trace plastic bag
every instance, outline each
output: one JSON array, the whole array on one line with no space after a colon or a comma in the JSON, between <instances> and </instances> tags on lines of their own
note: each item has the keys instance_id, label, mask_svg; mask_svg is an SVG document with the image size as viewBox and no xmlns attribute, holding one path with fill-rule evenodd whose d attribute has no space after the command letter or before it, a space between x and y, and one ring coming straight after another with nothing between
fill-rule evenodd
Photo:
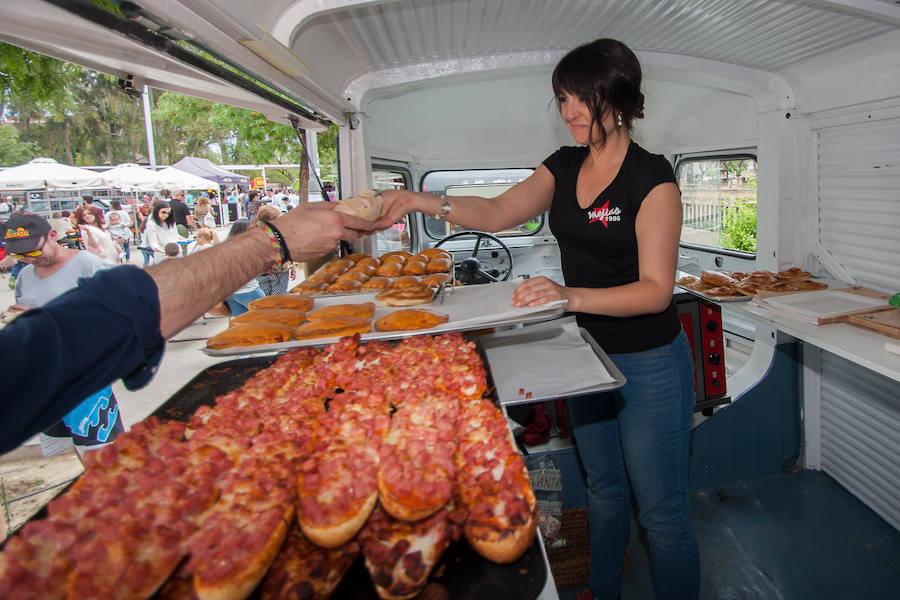
<instances>
[{"instance_id":1,"label":"plastic bag","mask_svg":"<svg viewBox=\"0 0 900 600\"><path fill-rule=\"evenodd\" d=\"M560 533L563 499L563 493L561 472L558 460L549 451L524 457L529 472L539 511L539 528L548 548L564 546L565 542Z\"/></svg>"}]
</instances>

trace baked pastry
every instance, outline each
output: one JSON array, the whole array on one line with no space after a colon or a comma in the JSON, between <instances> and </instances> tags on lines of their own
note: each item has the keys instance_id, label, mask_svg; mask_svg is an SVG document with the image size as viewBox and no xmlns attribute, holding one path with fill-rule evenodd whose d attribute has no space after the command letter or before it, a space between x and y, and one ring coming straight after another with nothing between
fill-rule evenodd
<instances>
[{"instance_id":1,"label":"baked pastry","mask_svg":"<svg viewBox=\"0 0 900 600\"><path fill-rule=\"evenodd\" d=\"M737 282L738 281L721 271L703 270L701 272L701 279L713 284L718 287L725 287Z\"/></svg>"},{"instance_id":2,"label":"baked pastry","mask_svg":"<svg viewBox=\"0 0 900 600\"><path fill-rule=\"evenodd\" d=\"M351 260L355 265L359 261L365 258L370 258L369 254L361 253L352 253L341 258L347 260Z\"/></svg>"},{"instance_id":3,"label":"baked pastry","mask_svg":"<svg viewBox=\"0 0 900 600\"><path fill-rule=\"evenodd\" d=\"M745 274L745 276L739 279L744 282L757 284L761 285L765 285L773 283L776 281L776 275L770 271L762 270L758 270Z\"/></svg>"},{"instance_id":4,"label":"baked pastry","mask_svg":"<svg viewBox=\"0 0 900 600\"><path fill-rule=\"evenodd\" d=\"M453 263L452 259L446 258L436 258L429 261L426 267L426 273L432 274L433 273L448 272L453 267Z\"/></svg>"},{"instance_id":5,"label":"baked pastry","mask_svg":"<svg viewBox=\"0 0 900 600\"><path fill-rule=\"evenodd\" d=\"M818 282L811 280L801 280L794 282L792 282L795 287L796 285L797 291L812 291L825 289L829 288L827 284L823 282Z\"/></svg>"},{"instance_id":6,"label":"baked pastry","mask_svg":"<svg viewBox=\"0 0 900 600\"><path fill-rule=\"evenodd\" d=\"M270 309L288 309L303 312L307 312L312 309L314 303L313 299L299 294L284 294L282 295L273 295L251 301L248 306L251 310Z\"/></svg>"},{"instance_id":7,"label":"baked pastry","mask_svg":"<svg viewBox=\"0 0 900 600\"><path fill-rule=\"evenodd\" d=\"M405 275L422 275L426 273L426 263L421 261L413 260L409 260L404 266L402 272Z\"/></svg>"},{"instance_id":8,"label":"baked pastry","mask_svg":"<svg viewBox=\"0 0 900 600\"><path fill-rule=\"evenodd\" d=\"M367 303L331 305L314 310L306 314L306 319L309 321L328 319L337 316L350 316L363 319L371 319L374 313L375 305L372 301Z\"/></svg>"},{"instance_id":9,"label":"baked pastry","mask_svg":"<svg viewBox=\"0 0 900 600\"><path fill-rule=\"evenodd\" d=\"M804 279L810 277L810 273L797 267L791 267L791 268L777 272L777 276L779 280L798 279Z\"/></svg>"},{"instance_id":10,"label":"baked pastry","mask_svg":"<svg viewBox=\"0 0 900 600\"><path fill-rule=\"evenodd\" d=\"M289 293L295 294L310 293L323 293L331 283L324 281L316 281L306 280L291 289Z\"/></svg>"},{"instance_id":11,"label":"baked pastry","mask_svg":"<svg viewBox=\"0 0 900 600\"><path fill-rule=\"evenodd\" d=\"M207 339L207 347L211 349L220 349L232 347L252 346L282 342L290 340L295 327L278 323L265 323L239 323L231 325L224 331Z\"/></svg>"},{"instance_id":12,"label":"baked pastry","mask_svg":"<svg viewBox=\"0 0 900 600\"><path fill-rule=\"evenodd\" d=\"M379 276L390 277L395 277L401 275L403 266L402 264L395 262L390 262L388 263L383 263L376 269L375 274Z\"/></svg>"},{"instance_id":13,"label":"baked pastry","mask_svg":"<svg viewBox=\"0 0 900 600\"><path fill-rule=\"evenodd\" d=\"M741 293L729 286L717 286L704 291L706 295L714 297L737 297L742 295Z\"/></svg>"},{"instance_id":14,"label":"baked pastry","mask_svg":"<svg viewBox=\"0 0 900 600\"><path fill-rule=\"evenodd\" d=\"M409 259L413 256L410 252L403 250L399 250L395 251L390 251L383 254L380 256L382 263L387 258L394 256L399 256L404 258L404 262Z\"/></svg>"},{"instance_id":15,"label":"baked pastry","mask_svg":"<svg viewBox=\"0 0 900 600\"><path fill-rule=\"evenodd\" d=\"M322 268L325 272L339 275L348 270L352 266L354 265L354 261L346 259L337 259L325 265Z\"/></svg>"},{"instance_id":16,"label":"baked pastry","mask_svg":"<svg viewBox=\"0 0 900 600\"><path fill-rule=\"evenodd\" d=\"M305 281L316 282L324 282L328 284L333 283L337 278L339 274L331 272L324 271L320 269L308 277Z\"/></svg>"},{"instance_id":17,"label":"baked pastry","mask_svg":"<svg viewBox=\"0 0 900 600\"><path fill-rule=\"evenodd\" d=\"M375 274L376 267L372 265L366 264L355 264L347 273L363 273L368 276Z\"/></svg>"},{"instance_id":18,"label":"baked pastry","mask_svg":"<svg viewBox=\"0 0 900 600\"><path fill-rule=\"evenodd\" d=\"M358 260L354 265L354 267L367 266L371 266L377 268L382 262L377 258L369 256Z\"/></svg>"},{"instance_id":19,"label":"baked pastry","mask_svg":"<svg viewBox=\"0 0 900 600\"><path fill-rule=\"evenodd\" d=\"M362 285L362 290L381 290L385 289L389 287L391 282L387 277L376 276L372 277Z\"/></svg>"},{"instance_id":20,"label":"baked pastry","mask_svg":"<svg viewBox=\"0 0 900 600\"><path fill-rule=\"evenodd\" d=\"M371 328L371 320L348 316L335 316L330 318L310 321L294 329L293 334L294 339L301 340L314 338L337 337L356 334L368 333Z\"/></svg>"},{"instance_id":21,"label":"baked pastry","mask_svg":"<svg viewBox=\"0 0 900 600\"><path fill-rule=\"evenodd\" d=\"M434 295L434 290L423 285L413 287L399 288L392 288L378 293L375 297L376 301L384 305L397 307L412 306L425 304L431 301Z\"/></svg>"},{"instance_id":22,"label":"baked pastry","mask_svg":"<svg viewBox=\"0 0 900 600\"><path fill-rule=\"evenodd\" d=\"M251 310L230 319L230 325L241 323L277 323L295 327L306 321L306 313L294 310L280 309L262 309L260 310Z\"/></svg>"},{"instance_id":23,"label":"baked pastry","mask_svg":"<svg viewBox=\"0 0 900 600\"><path fill-rule=\"evenodd\" d=\"M396 254L386 257L382 257L381 262L382 265L390 263L396 263L401 265L405 265L408 260L408 258L402 255Z\"/></svg>"},{"instance_id":24,"label":"baked pastry","mask_svg":"<svg viewBox=\"0 0 900 600\"><path fill-rule=\"evenodd\" d=\"M407 308L394 311L383 317L375 321L374 326L375 330L380 332L395 331L405 331L425 329L431 328L448 321L450 317L426 309L412 308Z\"/></svg>"},{"instance_id":25,"label":"baked pastry","mask_svg":"<svg viewBox=\"0 0 900 600\"><path fill-rule=\"evenodd\" d=\"M329 286L327 289L327 293L345 293L358 291L361 289L362 283L359 281L352 279L346 279L341 281L337 281Z\"/></svg>"},{"instance_id":26,"label":"baked pastry","mask_svg":"<svg viewBox=\"0 0 900 600\"><path fill-rule=\"evenodd\" d=\"M448 251L438 248L427 248L418 253L419 255L427 257L429 260L437 258L443 258L452 259L452 255Z\"/></svg>"},{"instance_id":27,"label":"baked pastry","mask_svg":"<svg viewBox=\"0 0 900 600\"><path fill-rule=\"evenodd\" d=\"M427 276L422 282L422 284L428 287L434 288L439 287L441 283L448 284L452 283L452 277L447 273L435 273Z\"/></svg>"},{"instance_id":28,"label":"baked pastry","mask_svg":"<svg viewBox=\"0 0 900 600\"><path fill-rule=\"evenodd\" d=\"M390 286L392 288L396 288L413 287L421 285L421 278L417 276L413 275L405 275L400 277L399 277L392 282Z\"/></svg>"},{"instance_id":29,"label":"baked pastry","mask_svg":"<svg viewBox=\"0 0 900 600\"><path fill-rule=\"evenodd\" d=\"M351 270L344 273L338 277L335 283L343 281L353 280L362 283L369 279L369 274L359 271L355 271Z\"/></svg>"},{"instance_id":30,"label":"baked pastry","mask_svg":"<svg viewBox=\"0 0 900 600\"><path fill-rule=\"evenodd\" d=\"M380 216L383 203L383 198L374 190L368 189L363 191L359 194L336 202L335 210L371 221L377 220Z\"/></svg>"}]
</instances>

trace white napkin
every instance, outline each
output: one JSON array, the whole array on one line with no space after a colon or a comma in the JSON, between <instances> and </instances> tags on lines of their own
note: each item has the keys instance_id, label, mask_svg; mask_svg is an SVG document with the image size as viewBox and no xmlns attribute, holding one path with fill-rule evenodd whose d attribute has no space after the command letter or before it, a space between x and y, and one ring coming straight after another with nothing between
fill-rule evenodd
<instances>
[{"instance_id":1,"label":"white napkin","mask_svg":"<svg viewBox=\"0 0 900 600\"><path fill-rule=\"evenodd\" d=\"M573 316L545 323L501 332L481 337L481 342L487 358L500 401L506 403L528 400L551 399L586 392L618 381L609 372L606 367L588 343L582 337Z\"/></svg>"}]
</instances>

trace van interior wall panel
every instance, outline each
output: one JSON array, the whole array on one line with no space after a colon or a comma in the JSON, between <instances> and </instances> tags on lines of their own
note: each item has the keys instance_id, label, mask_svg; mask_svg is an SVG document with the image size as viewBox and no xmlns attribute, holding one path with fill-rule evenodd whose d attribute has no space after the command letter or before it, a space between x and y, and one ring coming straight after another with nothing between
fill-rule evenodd
<instances>
[{"instance_id":1,"label":"van interior wall panel","mask_svg":"<svg viewBox=\"0 0 900 600\"><path fill-rule=\"evenodd\" d=\"M893 526L900 530L900 426L900 382L882 376L831 353L822 352L820 361L821 409L821 461L822 469Z\"/></svg>"},{"instance_id":2,"label":"van interior wall panel","mask_svg":"<svg viewBox=\"0 0 900 600\"><path fill-rule=\"evenodd\" d=\"M861 284L883 292L894 293L900 289L900 192L900 116L870 121L862 114L862 121L824 127L818 130L818 165L819 241Z\"/></svg>"},{"instance_id":3,"label":"van interior wall panel","mask_svg":"<svg viewBox=\"0 0 900 600\"><path fill-rule=\"evenodd\" d=\"M800 373L798 363L799 343L787 343L776 346L772 363L765 377L735 401L721 408L692 431L689 470L689 486L691 490L702 490L714 487L748 481L775 474L796 466L800 451L801 430L800 411Z\"/></svg>"}]
</instances>

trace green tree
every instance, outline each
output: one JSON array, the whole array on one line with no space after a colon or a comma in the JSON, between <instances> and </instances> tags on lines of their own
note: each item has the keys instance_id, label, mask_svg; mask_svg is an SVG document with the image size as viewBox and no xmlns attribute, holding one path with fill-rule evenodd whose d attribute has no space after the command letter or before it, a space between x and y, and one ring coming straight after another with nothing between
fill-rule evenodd
<instances>
[{"instance_id":1,"label":"green tree","mask_svg":"<svg viewBox=\"0 0 900 600\"><path fill-rule=\"evenodd\" d=\"M18 165L28 161L37 154L36 147L33 142L20 141L17 130L13 126L4 124L0 126L0 165L9 166Z\"/></svg>"},{"instance_id":2,"label":"green tree","mask_svg":"<svg viewBox=\"0 0 900 600\"><path fill-rule=\"evenodd\" d=\"M740 198L734 207L727 209L724 215L722 233L722 247L737 250L756 252L757 242L756 230L757 222L757 204Z\"/></svg>"}]
</instances>

